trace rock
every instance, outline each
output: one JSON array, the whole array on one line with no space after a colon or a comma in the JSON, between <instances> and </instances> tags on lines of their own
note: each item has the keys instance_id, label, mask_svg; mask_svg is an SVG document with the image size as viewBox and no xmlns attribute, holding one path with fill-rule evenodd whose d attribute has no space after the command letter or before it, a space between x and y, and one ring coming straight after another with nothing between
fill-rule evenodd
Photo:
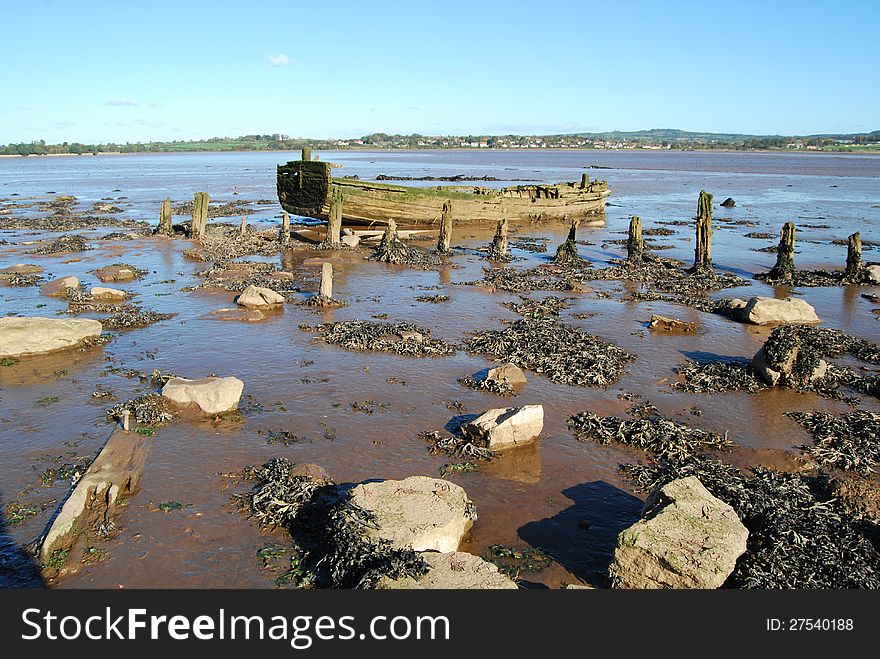
<instances>
[{"instance_id":1,"label":"rock","mask_svg":"<svg viewBox=\"0 0 880 659\"><path fill-rule=\"evenodd\" d=\"M432 552L421 552L420 556L428 566L428 572L417 579L406 576L399 578L382 577L376 584L376 589L518 589L516 583L500 572L496 566L475 555L458 551L442 553Z\"/></svg>"},{"instance_id":2,"label":"rock","mask_svg":"<svg viewBox=\"0 0 880 659\"><path fill-rule=\"evenodd\" d=\"M873 265L868 265L863 268L864 277L865 277L868 283L875 285L880 285L880 264L871 264Z\"/></svg>"},{"instance_id":3,"label":"rock","mask_svg":"<svg viewBox=\"0 0 880 659\"><path fill-rule=\"evenodd\" d=\"M692 333L697 333L698 329L697 323L684 321L655 314L651 316L648 327L650 329L669 332Z\"/></svg>"},{"instance_id":4,"label":"rock","mask_svg":"<svg viewBox=\"0 0 880 659\"><path fill-rule=\"evenodd\" d=\"M769 363L763 346L752 358L752 367L759 379L772 386L776 386L780 384L805 384L820 379L826 375L828 366L826 362L820 359L813 371L805 378L799 377L794 373L794 368L799 352L799 347L795 345L785 356L783 361L776 363Z\"/></svg>"},{"instance_id":5,"label":"rock","mask_svg":"<svg viewBox=\"0 0 880 659\"><path fill-rule=\"evenodd\" d=\"M79 281L77 277L71 276L66 276L46 283L41 286L41 291L44 295L51 296L64 296L68 289L75 289L79 287Z\"/></svg>"},{"instance_id":6,"label":"rock","mask_svg":"<svg viewBox=\"0 0 880 659\"><path fill-rule=\"evenodd\" d=\"M475 508L461 487L446 480L423 476L413 476L400 481L389 480L359 484L351 490L349 502L372 514L375 527L367 529L367 536L377 540L388 540L395 549L410 548L417 551L455 552L476 518Z\"/></svg>"},{"instance_id":7,"label":"rock","mask_svg":"<svg viewBox=\"0 0 880 659\"><path fill-rule=\"evenodd\" d=\"M747 306L747 302L739 298L732 298L728 301L731 309L743 309Z\"/></svg>"},{"instance_id":8,"label":"rock","mask_svg":"<svg viewBox=\"0 0 880 659\"><path fill-rule=\"evenodd\" d=\"M609 570L613 587L633 589L662 588L688 588L707 589L720 587L733 571L737 558L745 552L748 532L731 506L712 496L695 475L670 482L652 494L645 503L644 518L619 534L613 560Z\"/></svg>"},{"instance_id":9,"label":"rock","mask_svg":"<svg viewBox=\"0 0 880 659\"><path fill-rule=\"evenodd\" d=\"M108 526L119 498L128 498L137 491L139 479L144 465L146 454L146 439L139 434L116 430L110 437L97 457L77 483L73 491L64 503L43 540L40 550L40 558L44 564L56 550L70 550L81 535L92 531L95 526Z\"/></svg>"},{"instance_id":10,"label":"rock","mask_svg":"<svg viewBox=\"0 0 880 659\"><path fill-rule=\"evenodd\" d=\"M109 282L128 281L135 279L140 275L139 271L135 267L122 264L115 264L96 269L92 272L100 281L105 283Z\"/></svg>"},{"instance_id":11,"label":"rock","mask_svg":"<svg viewBox=\"0 0 880 659\"><path fill-rule=\"evenodd\" d=\"M490 449L494 450L532 442L539 436L543 428L544 414L543 405L527 405L522 407L500 408L489 410L478 417L462 425L461 430L465 437L478 442Z\"/></svg>"},{"instance_id":12,"label":"rock","mask_svg":"<svg viewBox=\"0 0 880 659\"><path fill-rule=\"evenodd\" d=\"M527 381L524 372L517 366L511 363L506 363L502 365L491 369L487 373L486 379L509 385L513 387L524 385Z\"/></svg>"},{"instance_id":13,"label":"rock","mask_svg":"<svg viewBox=\"0 0 880 659\"><path fill-rule=\"evenodd\" d=\"M742 311L743 319L747 322L758 325L775 324L811 324L821 322L813 307L803 299L795 298L778 299L765 297L753 297L748 302L746 306Z\"/></svg>"},{"instance_id":14,"label":"rock","mask_svg":"<svg viewBox=\"0 0 880 659\"><path fill-rule=\"evenodd\" d=\"M0 269L0 276L5 275L12 275L16 274L20 275L39 274L43 272L43 267L35 264L16 264L5 268Z\"/></svg>"},{"instance_id":15,"label":"rock","mask_svg":"<svg viewBox=\"0 0 880 659\"><path fill-rule=\"evenodd\" d=\"M57 319L41 317L0 317L0 357L40 354L73 347L86 339L99 337L103 328L99 321L90 319Z\"/></svg>"},{"instance_id":16,"label":"rock","mask_svg":"<svg viewBox=\"0 0 880 659\"><path fill-rule=\"evenodd\" d=\"M202 317L204 318L214 320L232 321L259 322L266 319L266 315L258 309L254 308L238 308L225 308L213 311Z\"/></svg>"},{"instance_id":17,"label":"rock","mask_svg":"<svg viewBox=\"0 0 880 659\"><path fill-rule=\"evenodd\" d=\"M719 204L723 207L727 208L731 208L735 207L736 203L734 199L730 197L729 197Z\"/></svg>"},{"instance_id":18,"label":"rock","mask_svg":"<svg viewBox=\"0 0 880 659\"><path fill-rule=\"evenodd\" d=\"M398 337L399 336L402 341L414 341L417 343L422 343L424 340L424 336L420 333L416 331L412 330L406 330L399 333Z\"/></svg>"},{"instance_id":19,"label":"rock","mask_svg":"<svg viewBox=\"0 0 880 659\"><path fill-rule=\"evenodd\" d=\"M834 477L830 484L832 496L838 500L850 513L858 517L864 517L880 523L880 484L874 479L862 477L862 476L844 472Z\"/></svg>"},{"instance_id":20,"label":"rock","mask_svg":"<svg viewBox=\"0 0 880 659\"><path fill-rule=\"evenodd\" d=\"M252 285L247 287L235 300L238 305L246 307L260 307L277 305L285 303L285 298L280 294L271 289Z\"/></svg>"},{"instance_id":21,"label":"rock","mask_svg":"<svg viewBox=\"0 0 880 659\"><path fill-rule=\"evenodd\" d=\"M288 474L292 477L305 477L312 481L322 485L327 485L333 483L332 479L324 467L313 463L301 463L291 467Z\"/></svg>"},{"instance_id":22,"label":"rock","mask_svg":"<svg viewBox=\"0 0 880 659\"><path fill-rule=\"evenodd\" d=\"M125 291L117 289L102 287L94 287L90 289L90 294L93 299L103 301L121 301L125 300L128 294Z\"/></svg>"},{"instance_id":23,"label":"rock","mask_svg":"<svg viewBox=\"0 0 880 659\"><path fill-rule=\"evenodd\" d=\"M342 244L352 248L357 248L359 245L361 240L359 236L353 235L342 235L340 241Z\"/></svg>"},{"instance_id":24,"label":"rock","mask_svg":"<svg viewBox=\"0 0 880 659\"><path fill-rule=\"evenodd\" d=\"M243 390L243 382L236 377L211 377L193 380L175 377L169 380L162 389L163 396L180 405L196 404L205 414L216 415L236 408Z\"/></svg>"}]
</instances>

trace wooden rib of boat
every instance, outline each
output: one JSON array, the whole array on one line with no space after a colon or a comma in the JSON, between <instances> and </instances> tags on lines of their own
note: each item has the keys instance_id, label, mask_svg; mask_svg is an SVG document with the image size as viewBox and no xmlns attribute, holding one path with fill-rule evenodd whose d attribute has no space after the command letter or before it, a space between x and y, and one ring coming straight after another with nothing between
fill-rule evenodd
<instances>
[{"instance_id":1,"label":"wooden rib of boat","mask_svg":"<svg viewBox=\"0 0 880 659\"><path fill-rule=\"evenodd\" d=\"M580 221L583 226L604 224L605 200L610 193L606 181L590 181L585 173L580 182L567 182L549 185L522 185L495 189L479 186L442 186L414 187L333 177L331 173L333 165L322 161L304 159L277 166L277 190L281 208L293 214L327 220L334 190L339 190L343 197L342 220L350 224L386 224L391 218L401 225L438 225L445 202L451 203L453 217L457 223L494 224L503 218L515 221Z\"/></svg>"}]
</instances>

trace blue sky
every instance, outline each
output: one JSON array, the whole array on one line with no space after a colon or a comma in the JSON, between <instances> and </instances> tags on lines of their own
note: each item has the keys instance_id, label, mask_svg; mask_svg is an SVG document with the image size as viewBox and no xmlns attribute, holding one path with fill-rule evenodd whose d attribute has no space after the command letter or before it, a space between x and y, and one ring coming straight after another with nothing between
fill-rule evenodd
<instances>
[{"instance_id":1,"label":"blue sky","mask_svg":"<svg viewBox=\"0 0 880 659\"><path fill-rule=\"evenodd\" d=\"M805 134L820 132L852 132L880 129L880 0L821 2L677 2L479 2L313 1L103 2L47 0L1 0L3 29L0 41L0 143L32 140L93 142L199 138L256 133L277 133L313 137L352 137L374 132L455 134L546 133L665 127L722 132Z\"/></svg>"}]
</instances>

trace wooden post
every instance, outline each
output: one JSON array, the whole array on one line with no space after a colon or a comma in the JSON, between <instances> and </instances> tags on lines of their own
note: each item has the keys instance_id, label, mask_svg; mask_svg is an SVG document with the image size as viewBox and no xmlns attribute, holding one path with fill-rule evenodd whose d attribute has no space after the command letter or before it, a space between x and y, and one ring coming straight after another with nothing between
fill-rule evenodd
<instances>
[{"instance_id":1,"label":"wooden post","mask_svg":"<svg viewBox=\"0 0 880 659\"><path fill-rule=\"evenodd\" d=\"M200 240L204 239L207 223L208 208L210 200L208 193L204 192L199 192L194 195L192 235Z\"/></svg>"},{"instance_id":2,"label":"wooden post","mask_svg":"<svg viewBox=\"0 0 880 659\"><path fill-rule=\"evenodd\" d=\"M508 220L506 217L499 221L495 235L489 249L489 260L509 260L508 237Z\"/></svg>"},{"instance_id":3,"label":"wooden post","mask_svg":"<svg viewBox=\"0 0 880 659\"><path fill-rule=\"evenodd\" d=\"M589 188L590 184L590 182L589 175L586 173L582 173L581 181L580 185L581 189L585 189Z\"/></svg>"},{"instance_id":4,"label":"wooden post","mask_svg":"<svg viewBox=\"0 0 880 659\"><path fill-rule=\"evenodd\" d=\"M247 226L246 217L242 216L241 220L240 231L241 236L245 236L247 233Z\"/></svg>"},{"instance_id":5,"label":"wooden post","mask_svg":"<svg viewBox=\"0 0 880 659\"><path fill-rule=\"evenodd\" d=\"M162 235L171 235L173 230L172 225L172 214L170 198L166 198L161 204L159 225L158 228L158 233Z\"/></svg>"},{"instance_id":6,"label":"wooden post","mask_svg":"<svg viewBox=\"0 0 880 659\"><path fill-rule=\"evenodd\" d=\"M311 147L306 146L302 148L302 152L301 159L303 161L312 161Z\"/></svg>"},{"instance_id":7,"label":"wooden post","mask_svg":"<svg viewBox=\"0 0 880 659\"><path fill-rule=\"evenodd\" d=\"M281 240L282 247L288 245L290 240L290 216L288 212L284 210L282 217Z\"/></svg>"},{"instance_id":8,"label":"wooden post","mask_svg":"<svg viewBox=\"0 0 880 659\"><path fill-rule=\"evenodd\" d=\"M437 250L439 254L449 254L451 242L453 221L452 216L452 202L446 201L443 205L441 216L440 227Z\"/></svg>"},{"instance_id":9,"label":"wooden post","mask_svg":"<svg viewBox=\"0 0 880 659\"><path fill-rule=\"evenodd\" d=\"M696 235L695 258L694 265L692 270L697 271L711 268L712 212L712 195L701 189L698 202L697 214Z\"/></svg>"},{"instance_id":10,"label":"wooden post","mask_svg":"<svg viewBox=\"0 0 880 659\"><path fill-rule=\"evenodd\" d=\"M632 216L630 221L628 233L627 246L627 258L631 261L637 261L643 259L645 248L642 229L642 223L639 216Z\"/></svg>"},{"instance_id":11,"label":"wooden post","mask_svg":"<svg viewBox=\"0 0 880 659\"><path fill-rule=\"evenodd\" d=\"M124 431L130 431L130 410L125 409L122 413L122 425Z\"/></svg>"},{"instance_id":12,"label":"wooden post","mask_svg":"<svg viewBox=\"0 0 880 659\"><path fill-rule=\"evenodd\" d=\"M794 257L794 249L796 229L794 223L789 221L785 223L781 231L781 237L777 249L777 258L776 263L769 273L767 278L771 281L786 281L791 280L795 272Z\"/></svg>"},{"instance_id":13,"label":"wooden post","mask_svg":"<svg viewBox=\"0 0 880 659\"><path fill-rule=\"evenodd\" d=\"M845 273L845 280L854 283L860 283L862 275L862 245L860 237L860 232L856 232L848 237L848 246Z\"/></svg>"},{"instance_id":14,"label":"wooden post","mask_svg":"<svg viewBox=\"0 0 880 659\"><path fill-rule=\"evenodd\" d=\"M333 267L331 263L326 262L322 264L320 287L319 296L328 300L332 299L333 289Z\"/></svg>"},{"instance_id":15,"label":"wooden post","mask_svg":"<svg viewBox=\"0 0 880 659\"><path fill-rule=\"evenodd\" d=\"M554 258L554 263L559 264L565 264L580 261L577 249L576 238L576 233L579 222L575 220L571 223L569 232L566 240L558 249Z\"/></svg>"},{"instance_id":16,"label":"wooden post","mask_svg":"<svg viewBox=\"0 0 880 659\"><path fill-rule=\"evenodd\" d=\"M341 242L342 208L343 204L342 191L338 188L333 188L332 192L328 217L327 232L323 246L326 248L335 249L339 247Z\"/></svg>"}]
</instances>

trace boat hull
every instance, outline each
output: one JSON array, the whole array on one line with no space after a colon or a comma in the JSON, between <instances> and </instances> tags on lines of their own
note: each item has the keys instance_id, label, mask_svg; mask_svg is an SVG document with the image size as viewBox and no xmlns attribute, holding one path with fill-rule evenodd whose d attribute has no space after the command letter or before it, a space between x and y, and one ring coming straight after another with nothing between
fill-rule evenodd
<instances>
[{"instance_id":1,"label":"boat hull","mask_svg":"<svg viewBox=\"0 0 880 659\"><path fill-rule=\"evenodd\" d=\"M390 220L407 225L438 225L444 204L451 203L453 219L458 223L493 224L504 218L513 221L586 221L592 224L604 224L605 200L610 193L604 181L547 185L526 185L495 189L478 186L445 186L413 187L332 177L330 164L321 162L294 161L278 167L278 195L282 208L294 214L327 219L333 190L338 189L343 196L342 213L343 221L354 224L385 224Z\"/></svg>"}]
</instances>

